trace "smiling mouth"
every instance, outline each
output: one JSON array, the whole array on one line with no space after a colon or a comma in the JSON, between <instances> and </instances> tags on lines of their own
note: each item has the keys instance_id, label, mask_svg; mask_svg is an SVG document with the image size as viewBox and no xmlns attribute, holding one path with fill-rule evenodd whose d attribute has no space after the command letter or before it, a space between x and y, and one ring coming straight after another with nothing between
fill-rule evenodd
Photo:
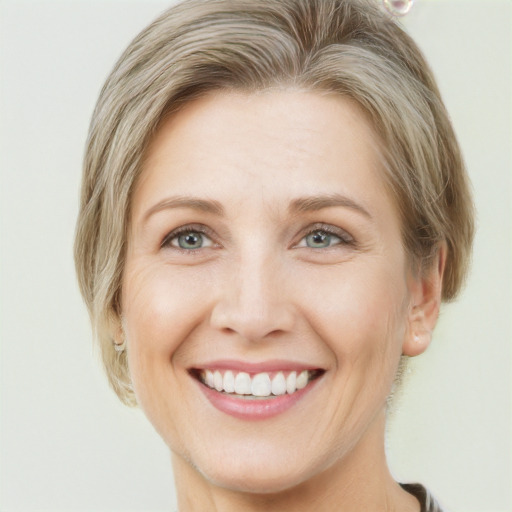
<instances>
[{"instance_id":1,"label":"smiling mouth","mask_svg":"<svg viewBox=\"0 0 512 512\"><path fill-rule=\"evenodd\" d=\"M194 369L189 371L193 377L207 387L220 393L243 399L264 399L275 398L285 395L291 395L307 387L309 383L323 375L325 371L321 369L294 371L263 372L252 374L246 372L233 370Z\"/></svg>"}]
</instances>

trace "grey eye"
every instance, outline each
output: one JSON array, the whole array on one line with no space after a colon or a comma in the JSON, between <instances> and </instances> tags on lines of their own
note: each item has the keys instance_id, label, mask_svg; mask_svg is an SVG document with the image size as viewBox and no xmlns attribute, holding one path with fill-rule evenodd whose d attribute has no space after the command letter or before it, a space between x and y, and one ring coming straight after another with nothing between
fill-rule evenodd
<instances>
[{"instance_id":1,"label":"grey eye","mask_svg":"<svg viewBox=\"0 0 512 512\"><path fill-rule=\"evenodd\" d=\"M204 242L204 238L203 234L196 232L190 231L192 232L187 232L180 235L173 240L172 245L178 246L179 248L189 250L199 249L199 248L203 247Z\"/></svg>"},{"instance_id":2,"label":"grey eye","mask_svg":"<svg viewBox=\"0 0 512 512\"><path fill-rule=\"evenodd\" d=\"M184 226L173 231L167 235L161 244L161 249L166 247L186 251L191 251L213 247L214 243L211 237L205 233L206 227Z\"/></svg>"},{"instance_id":3,"label":"grey eye","mask_svg":"<svg viewBox=\"0 0 512 512\"><path fill-rule=\"evenodd\" d=\"M317 230L305 236L306 246L313 248L326 248L331 246L331 245L339 243L341 240L340 238L330 233L326 232L322 230Z\"/></svg>"}]
</instances>

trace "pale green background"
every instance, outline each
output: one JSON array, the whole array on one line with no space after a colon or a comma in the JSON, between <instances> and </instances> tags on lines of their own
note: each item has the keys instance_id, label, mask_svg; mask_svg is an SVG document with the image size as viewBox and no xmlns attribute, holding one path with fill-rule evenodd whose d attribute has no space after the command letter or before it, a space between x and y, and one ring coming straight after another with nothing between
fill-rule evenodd
<instances>
[{"instance_id":1,"label":"pale green background","mask_svg":"<svg viewBox=\"0 0 512 512\"><path fill-rule=\"evenodd\" d=\"M4 1L0 3L1 71L1 171L0 204L1 382L0 508L1 512L150 511L170 510L173 502L172 475L167 450L139 411L123 408L110 390L91 352L89 323L75 284L71 247L77 206L81 156L90 115L102 82L118 55L132 37L170 3L162 1ZM472 276L459 302L445 308L431 350L417 360L390 428L388 451L396 477L402 481L420 481L429 486L451 512L510 512L512 508L511 431L512 413L511 362L512 318L511 139L511 61L512 3L507 0L419 0L404 22L427 55L436 74L464 150L474 187L479 217Z\"/></svg>"}]
</instances>

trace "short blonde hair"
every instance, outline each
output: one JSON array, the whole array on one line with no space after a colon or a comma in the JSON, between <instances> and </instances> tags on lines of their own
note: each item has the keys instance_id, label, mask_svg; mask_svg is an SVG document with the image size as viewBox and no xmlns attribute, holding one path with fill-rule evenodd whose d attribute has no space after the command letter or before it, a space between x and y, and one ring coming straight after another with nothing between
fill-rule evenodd
<instances>
[{"instance_id":1,"label":"short blonde hair","mask_svg":"<svg viewBox=\"0 0 512 512\"><path fill-rule=\"evenodd\" d=\"M121 313L119 306L132 190L141 170L141 161L148 143L163 117L212 90L227 89L250 92L275 87L290 87L333 92L353 99L368 113L381 140L384 157L383 171L401 214L404 246L411 257L420 266L427 264L443 241L448 248L442 298L449 301L457 295L467 271L473 235L473 208L468 181L458 144L431 71L413 40L372 0L185 0L167 11L136 37L120 58L103 87L91 121L84 163L82 191L75 243L75 259L80 287L89 311L110 383L123 402L135 404L125 353L114 351L112 326Z\"/></svg>"}]
</instances>

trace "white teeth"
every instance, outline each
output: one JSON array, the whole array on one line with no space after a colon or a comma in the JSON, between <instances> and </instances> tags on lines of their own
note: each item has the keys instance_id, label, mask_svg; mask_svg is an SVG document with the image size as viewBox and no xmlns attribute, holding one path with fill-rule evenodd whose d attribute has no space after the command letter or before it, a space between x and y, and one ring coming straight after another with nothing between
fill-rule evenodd
<instances>
[{"instance_id":1,"label":"white teeth","mask_svg":"<svg viewBox=\"0 0 512 512\"><path fill-rule=\"evenodd\" d=\"M251 379L249 373L241 372L236 375L235 381L235 393L242 395L247 395L251 394Z\"/></svg>"},{"instance_id":2,"label":"white teeth","mask_svg":"<svg viewBox=\"0 0 512 512\"><path fill-rule=\"evenodd\" d=\"M223 381L224 391L228 392L229 393L233 393L235 390L235 379L234 375L232 371L229 370L225 372Z\"/></svg>"},{"instance_id":3,"label":"white teeth","mask_svg":"<svg viewBox=\"0 0 512 512\"><path fill-rule=\"evenodd\" d=\"M272 394L277 396L282 395L286 393L286 380L283 373L279 371L272 380L271 388Z\"/></svg>"},{"instance_id":4,"label":"white teeth","mask_svg":"<svg viewBox=\"0 0 512 512\"><path fill-rule=\"evenodd\" d=\"M272 380L268 372L262 372L251 377L250 373L227 370L223 374L218 370L213 371L209 370L203 370L200 377L203 383L209 387L220 392L233 393L240 395L250 395L257 397L281 396L287 393L291 394L306 387L310 380L310 373L307 369L302 371L297 375L297 371L292 371L286 377L283 371L276 372Z\"/></svg>"},{"instance_id":5,"label":"white teeth","mask_svg":"<svg viewBox=\"0 0 512 512\"><path fill-rule=\"evenodd\" d=\"M266 373L261 373L254 376L252 380L251 389L251 394L254 396L258 396L262 397L266 396L270 396L271 392L271 381L269 375Z\"/></svg>"},{"instance_id":6,"label":"white teeth","mask_svg":"<svg viewBox=\"0 0 512 512\"><path fill-rule=\"evenodd\" d=\"M214 381L214 386L217 391L222 391L223 389L223 377L219 370L215 371L213 375Z\"/></svg>"},{"instance_id":7,"label":"white teeth","mask_svg":"<svg viewBox=\"0 0 512 512\"><path fill-rule=\"evenodd\" d=\"M286 385L287 393L290 394L294 393L296 390L296 372L294 371L289 374L286 381Z\"/></svg>"},{"instance_id":8,"label":"white teeth","mask_svg":"<svg viewBox=\"0 0 512 512\"><path fill-rule=\"evenodd\" d=\"M307 385L309 376L308 377L308 372L304 370L297 376L296 383L296 388L300 390L301 389L302 389Z\"/></svg>"}]
</instances>

